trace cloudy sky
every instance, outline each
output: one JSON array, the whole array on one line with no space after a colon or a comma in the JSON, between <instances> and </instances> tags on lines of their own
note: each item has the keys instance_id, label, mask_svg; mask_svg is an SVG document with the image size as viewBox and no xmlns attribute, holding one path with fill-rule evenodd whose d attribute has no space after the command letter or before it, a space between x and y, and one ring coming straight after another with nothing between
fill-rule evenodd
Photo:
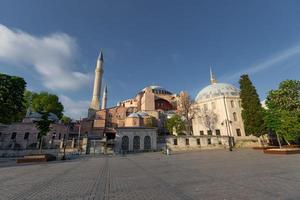
<instances>
[{"instance_id":1,"label":"cloudy sky","mask_svg":"<svg viewBox=\"0 0 300 200\"><path fill-rule=\"evenodd\" d=\"M248 73L257 88L261 99L265 98L268 90L276 88L279 82L286 79L300 79L300 1L296 0L249 0L244 1L236 0L191 0L187 1L177 0L154 0L150 1L142 0L91 0L87 1L71 0L53 0L49 1L31 0L18 1L14 0L0 0L0 72L25 77L28 89L34 91L47 91L57 94L64 105L66 115L76 118L86 115L92 92L93 75L96 61L100 49L103 49L105 62L104 71L104 84L108 84L109 92L109 106L115 105L119 100L130 98L135 95L137 91L151 84L160 85L175 93L185 89L195 98L198 91L209 83L209 66L211 66L219 82L228 82L238 87L239 76L243 73Z\"/></svg>"}]
</instances>

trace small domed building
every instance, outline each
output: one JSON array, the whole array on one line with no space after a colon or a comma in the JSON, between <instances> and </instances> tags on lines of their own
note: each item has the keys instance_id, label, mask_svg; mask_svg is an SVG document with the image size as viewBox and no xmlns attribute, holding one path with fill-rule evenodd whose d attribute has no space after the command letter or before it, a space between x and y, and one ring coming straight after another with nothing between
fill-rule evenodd
<instances>
[{"instance_id":1,"label":"small domed building","mask_svg":"<svg viewBox=\"0 0 300 200\"><path fill-rule=\"evenodd\" d=\"M217 83L215 78L211 71L210 72L211 84L200 90L195 99L196 116L193 120L193 134L196 136L202 135L221 136L225 136L237 138L241 138L246 136L245 134L243 122L241 115L241 102L239 94L239 90L234 86L230 84L224 83Z\"/></svg>"}]
</instances>

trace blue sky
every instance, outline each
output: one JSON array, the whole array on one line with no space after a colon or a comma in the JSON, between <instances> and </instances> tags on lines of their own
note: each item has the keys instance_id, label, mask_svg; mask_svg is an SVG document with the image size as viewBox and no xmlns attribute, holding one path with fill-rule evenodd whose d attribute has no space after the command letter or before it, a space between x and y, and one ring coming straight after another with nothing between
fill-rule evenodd
<instances>
[{"instance_id":1,"label":"blue sky","mask_svg":"<svg viewBox=\"0 0 300 200\"><path fill-rule=\"evenodd\" d=\"M286 79L300 79L300 1L284 0L277 1L273 0L206 0L191 0L187 1L179 0L118 0L79 1L75 0L53 0L49 1L31 0L18 1L12 0L0 0L0 72L24 77L28 84L28 89L36 91L47 91L58 94L65 107L66 114L76 118L86 115L87 108L92 94L93 71L100 48L103 49L105 62L104 83L109 85L109 106L115 105L119 100L133 97L139 90L150 84L160 85L173 92L188 91L194 98L198 91L209 83L209 66L211 65L219 82L228 82L238 87L238 80L241 73L249 73L250 77L257 88L261 99L265 98L268 90L276 88L279 82Z\"/></svg>"}]
</instances>

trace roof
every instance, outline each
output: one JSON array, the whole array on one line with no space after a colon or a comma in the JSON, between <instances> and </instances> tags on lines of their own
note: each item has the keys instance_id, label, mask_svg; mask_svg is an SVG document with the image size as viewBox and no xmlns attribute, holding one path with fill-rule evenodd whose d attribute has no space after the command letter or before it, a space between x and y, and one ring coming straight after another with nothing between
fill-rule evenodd
<instances>
[{"instance_id":1,"label":"roof","mask_svg":"<svg viewBox=\"0 0 300 200\"><path fill-rule=\"evenodd\" d=\"M140 118L141 116L137 113L132 113L127 117L132 118Z\"/></svg>"},{"instance_id":2,"label":"roof","mask_svg":"<svg viewBox=\"0 0 300 200\"><path fill-rule=\"evenodd\" d=\"M143 92L148 88L150 87L152 89L153 93L160 94L172 94L171 92L160 86L151 85L147 87L146 87L140 91Z\"/></svg>"},{"instance_id":3,"label":"roof","mask_svg":"<svg viewBox=\"0 0 300 200\"><path fill-rule=\"evenodd\" d=\"M28 112L26 118L29 118L34 121L35 120L40 120L42 116L43 115L37 112L30 112L29 114ZM53 113L50 112L48 116L48 119L52 121L58 121L58 117Z\"/></svg>"},{"instance_id":4,"label":"roof","mask_svg":"<svg viewBox=\"0 0 300 200\"><path fill-rule=\"evenodd\" d=\"M238 89L234 86L230 84L224 83L215 83L210 85L209 85L202 89L197 95L195 99L197 101L202 101L217 97L224 97L222 96L229 97L239 97L239 89Z\"/></svg>"}]
</instances>

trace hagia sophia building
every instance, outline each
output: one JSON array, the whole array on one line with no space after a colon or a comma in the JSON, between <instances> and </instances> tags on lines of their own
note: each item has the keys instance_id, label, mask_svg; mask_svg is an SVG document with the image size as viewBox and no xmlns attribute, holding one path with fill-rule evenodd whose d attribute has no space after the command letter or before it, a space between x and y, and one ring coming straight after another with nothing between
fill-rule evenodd
<instances>
[{"instance_id":1,"label":"hagia sophia building","mask_svg":"<svg viewBox=\"0 0 300 200\"><path fill-rule=\"evenodd\" d=\"M105 85L102 96L102 100L100 100L100 94L102 82L102 78L104 71L104 61L103 54L101 51L97 61L95 72L94 86L92 100L88 112L88 117L85 124L87 129L91 128L93 130L88 131L90 135L102 137L105 135L106 137L113 138L115 133L115 128L120 127L145 127L155 124L159 131L165 132L164 126L164 122L167 116L174 114L178 111L179 99L179 95L173 93L160 86L149 86L137 92L136 97L118 102L116 106L107 108L108 89Z\"/></svg>"},{"instance_id":2,"label":"hagia sophia building","mask_svg":"<svg viewBox=\"0 0 300 200\"><path fill-rule=\"evenodd\" d=\"M105 85L101 101L100 97L102 82L102 78L104 71L104 58L101 51L97 61L95 72L94 86L92 100L88 112L88 118L86 118L83 127L89 135L89 137L96 138L100 137L115 138L116 128L125 127L147 127L147 123L154 123L159 132L165 132L164 123L167 117L179 111L180 99L180 94L175 94L160 86L151 85L137 92L136 97L118 102L116 106L107 108L108 89ZM193 120L193 135L197 136L206 135L241 137L245 137L245 133L241 115L241 110L239 94L239 90L232 85L224 83L218 83L211 71L211 84L199 91L195 101L194 107L198 112ZM214 120L214 126L209 127L203 118L203 114L207 120ZM207 112L214 116L216 119L209 119Z\"/></svg>"},{"instance_id":3,"label":"hagia sophia building","mask_svg":"<svg viewBox=\"0 0 300 200\"><path fill-rule=\"evenodd\" d=\"M225 83L218 83L211 70L210 75L210 84L199 91L192 106L191 113L192 117L192 130L191 134L185 133L178 133L174 127L172 133L168 132L165 125L166 120L175 114L183 112L183 100L187 93L183 92L175 94L160 86L151 85L144 88L137 92L133 98L121 101L112 107L107 107L107 100L109 97L109 92L108 87L102 85L102 78L104 74L104 57L101 51L96 63L94 83L92 98L88 111L88 116L67 127L56 119L53 120L52 129L44 139L46 146L50 148L57 147L62 148L65 141L72 148L78 148L87 153L94 152L104 153L108 150L116 153L121 152L156 151L164 148L168 148L172 150L196 150L208 148L223 148L235 146L255 146L258 140L255 136L246 136L243 122L241 114L241 102L238 89L232 85ZM2 139L0 142L0 148L6 148L10 149L21 148L25 149L37 146L37 135L38 131L34 122L38 120L41 116L29 108L28 112L22 122L15 123L11 125L0 125L0 132L2 132ZM103 93L101 96L101 88L103 88Z\"/></svg>"}]
</instances>

